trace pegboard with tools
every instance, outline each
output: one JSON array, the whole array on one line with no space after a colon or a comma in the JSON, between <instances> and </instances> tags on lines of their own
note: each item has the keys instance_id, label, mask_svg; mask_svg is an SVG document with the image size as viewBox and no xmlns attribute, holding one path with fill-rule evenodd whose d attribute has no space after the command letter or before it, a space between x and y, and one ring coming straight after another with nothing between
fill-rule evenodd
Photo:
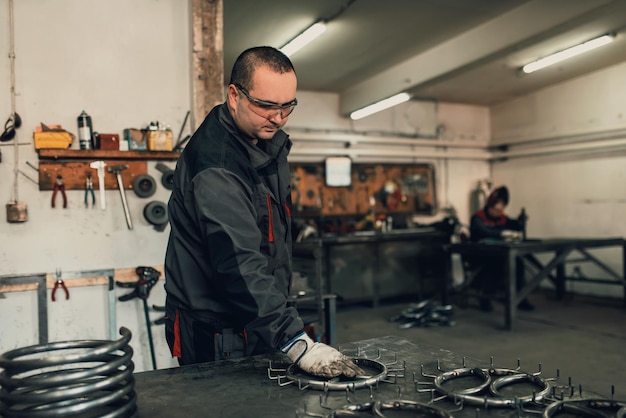
<instances>
[{"instance_id":1,"label":"pegboard with tools","mask_svg":"<svg viewBox=\"0 0 626 418\"><path fill-rule=\"evenodd\" d=\"M362 215L368 212L394 214L406 214L411 213L432 214L436 207L434 168L431 164L351 164L350 185L342 187L328 186L326 181L324 163L291 164L292 202L295 209L300 216L313 215L336 216L347 215Z\"/></svg>"},{"instance_id":2,"label":"pegboard with tools","mask_svg":"<svg viewBox=\"0 0 626 418\"><path fill-rule=\"evenodd\" d=\"M93 180L93 187L99 189L98 169L93 168L93 163L101 161L105 163L104 172L104 183L105 189L118 189L116 174L111 172L108 168L116 166L127 166L121 172L124 189L132 189L134 180L138 177L147 174L147 161L151 160L164 161L168 160L175 161L180 156L180 152L144 151L86 150L39 149L39 187L40 191L53 190L59 175L61 177L66 190L81 190L85 188L85 182L90 173Z\"/></svg>"},{"instance_id":3,"label":"pegboard with tools","mask_svg":"<svg viewBox=\"0 0 626 418\"><path fill-rule=\"evenodd\" d=\"M42 161L39 162L39 190L43 191L48 190L53 190L58 176L61 176L66 190L84 190L86 178L90 175L93 180L93 187L99 189L98 171L90 166L91 161ZM109 171L107 168L117 166L128 166L121 172L123 181L124 189L133 189L133 182L136 177L147 173L147 161L108 160L104 160L106 167L104 167L104 183L105 189L118 189L116 174Z\"/></svg>"}]
</instances>

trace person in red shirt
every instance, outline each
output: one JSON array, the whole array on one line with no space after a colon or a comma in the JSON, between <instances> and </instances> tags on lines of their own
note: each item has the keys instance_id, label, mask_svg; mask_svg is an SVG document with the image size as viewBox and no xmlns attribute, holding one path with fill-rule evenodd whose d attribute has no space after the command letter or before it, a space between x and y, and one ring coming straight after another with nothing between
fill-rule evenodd
<instances>
[{"instance_id":1,"label":"person in red shirt","mask_svg":"<svg viewBox=\"0 0 626 418\"><path fill-rule=\"evenodd\" d=\"M507 216L504 211L509 202L509 192L507 186L500 186L491 192L484 207L476 212L470 220L470 241L476 243L507 240L513 241L522 239L525 226L525 217L514 219ZM475 281L482 291L480 306L481 310L488 312L494 310L491 300L503 282L504 260L498 258L483 256L478 256L469 261L473 266L481 268ZM518 305L518 309L530 311L535 307L525 298ZM517 275L517 288L522 289L525 283L523 275Z\"/></svg>"}]
</instances>

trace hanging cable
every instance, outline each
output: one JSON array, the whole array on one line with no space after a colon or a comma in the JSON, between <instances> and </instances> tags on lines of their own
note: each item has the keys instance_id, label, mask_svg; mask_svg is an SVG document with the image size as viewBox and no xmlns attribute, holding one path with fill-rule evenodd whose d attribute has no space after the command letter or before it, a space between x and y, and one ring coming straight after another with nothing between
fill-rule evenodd
<instances>
[{"instance_id":1,"label":"hanging cable","mask_svg":"<svg viewBox=\"0 0 626 418\"><path fill-rule=\"evenodd\" d=\"M11 111L11 117L14 122L16 120L15 85L15 53L14 30L14 23L13 0L9 0L9 20L10 42L9 58L10 62L10 75ZM12 202L18 202L18 171L19 173L18 165L19 161L18 148L17 129L16 131L14 141L14 166L13 170L14 178L12 198Z\"/></svg>"}]
</instances>

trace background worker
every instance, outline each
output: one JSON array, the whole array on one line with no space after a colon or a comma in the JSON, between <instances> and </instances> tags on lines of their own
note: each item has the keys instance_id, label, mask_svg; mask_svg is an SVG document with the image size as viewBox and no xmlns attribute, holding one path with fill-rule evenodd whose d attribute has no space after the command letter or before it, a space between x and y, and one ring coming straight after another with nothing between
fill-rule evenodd
<instances>
[{"instance_id":1,"label":"background worker","mask_svg":"<svg viewBox=\"0 0 626 418\"><path fill-rule=\"evenodd\" d=\"M171 229L165 261L166 285L166 338L170 349L181 365L273 352L280 349L305 372L326 377L364 374L353 361L330 346L313 341L303 330L304 325L296 310L286 304L292 277L292 258L290 172L287 159L292 143L282 128L297 104L296 95L297 79L292 63L282 52L270 47L255 47L242 52L233 66L225 103L215 107L193 135L178 160L168 207Z\"/></svg>"},{"instance_id":2,"label":"background worker","mask_svg":"<svg viewBox=\"0 0 626 418\"><path fill-rule=\"evenodd\" d=\"M476 212L470 220L470 241L475 242L487 242L491 240L497 241L508 240L513 241L522 239L526 220L526 216L522 215L517 219L512 219L505 214L505 209L509 202L509 192L506 186L501 186L491 192L484 207ZM504 281L504 260L496 257L479 256L471 258L470 263L480 270L476 278L476 283L482 291L480 302L480 309L488 312L494 310L491 300ZM518 309L530 311L535 308L526 298L518 304ZM517 274L517 290L523 288L525 284L523 275Z\"/></svg>"}]
</instances>

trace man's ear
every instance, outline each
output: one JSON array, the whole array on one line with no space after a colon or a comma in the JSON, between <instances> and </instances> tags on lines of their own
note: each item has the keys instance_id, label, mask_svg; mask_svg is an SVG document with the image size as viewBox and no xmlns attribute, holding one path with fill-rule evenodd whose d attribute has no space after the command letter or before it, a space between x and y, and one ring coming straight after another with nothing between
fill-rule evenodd
<instances>
[{"instance_id":1,"label":"man's ear","mask_svg":"<svg viewBox=\"0 0 626 418\"><path fill-rule=\"evenodd\" d=\"M236 100L238 96L238 90L233 84L229 84L227 90L227 100L230 106L233 107L236 105Z\"/></svg>"},{"instance_id":2,"label":"man's ear","mask_svg":"<svg viewBox=\"0 0 626 418\"><path fill-rule=\"evenodd\" d=\"M229 96L231 94L237 95L238 94L238 90L236 86L233 84L229 84L228 87L228 92Z\"/></svg>"}]
</instances>

